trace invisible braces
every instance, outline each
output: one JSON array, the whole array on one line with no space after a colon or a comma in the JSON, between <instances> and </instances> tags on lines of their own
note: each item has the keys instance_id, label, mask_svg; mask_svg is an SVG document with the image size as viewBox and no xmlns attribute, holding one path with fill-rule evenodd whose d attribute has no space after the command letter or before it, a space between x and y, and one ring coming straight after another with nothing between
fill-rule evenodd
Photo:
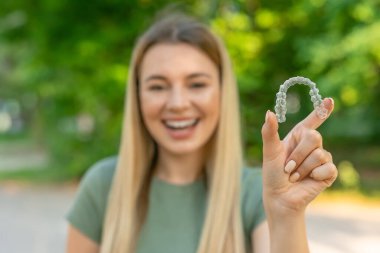
<instances>
[{"instance_id":1,"label":"invisible braces","mask_svg":"<svg viewBox=\"0 0 380 253\"><path fill-rule=\"evenodd\" d=\"M297 76L290 78L283 83L280 87L279 93L276 93L276 101L275 110L277 119L280 124L286 121L285 115L287 110L286 107L286 93L289 87L293 86L295 84L302 84L306 85L310 87L310 92L311 100L316 111L318 116L322 119L325 119L328 115L328 111L323 104L321 95L319 95L319 91L316 87L316 84L309 79L304 77Z\"/></svg>"}]
</instances>

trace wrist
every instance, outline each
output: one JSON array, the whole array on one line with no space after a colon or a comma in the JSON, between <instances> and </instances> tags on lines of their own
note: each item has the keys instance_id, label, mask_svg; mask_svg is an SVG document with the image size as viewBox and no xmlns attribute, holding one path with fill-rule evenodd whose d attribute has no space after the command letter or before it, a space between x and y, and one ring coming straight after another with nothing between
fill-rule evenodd
<instances>
[{"instance_id":1,"label":"wrist","mask_svg":"<svg viewBox=\"0 0 380 253\"><path fill-rule=\"evenodd\" d=\"M265 211L269 221L270 218L273 222L274 222L287 220L292 221L305 218L305 212L306 206L303 205L298 203L284 203L280 200L276 200L275 198L268 196L264 194L263 197L263 202Z\"/></svg>"},{"instance_id":2,"label":"wrist","mask_svg":"<svg viewBox=\"0 0 380 253\"><path fill-rule=\"evenodd\" d=\"M305 213L293 213L293 215L285 216L280 218L276 216L268 217L268 223L270 238L270 248L272 253L309 253L306 229L305 218Z\"/></svg>"},{"instance_id":3,"label":"wrist","mask_svg":"<svg viewBox=\"0 0 380 253\"><path fill-rule=\"evenodd\" d=\"M290 227L294 227L296 225L304 226L305 224L305 212L289 213L287 214L289 215L284 215L283 213L279 214L278 212L272 212L270 213L266 212L267 216L268 224L270 228L275 229L279 228L280 229L284 228L285 230L289 230Z\"/></svg>"}]
</instances>

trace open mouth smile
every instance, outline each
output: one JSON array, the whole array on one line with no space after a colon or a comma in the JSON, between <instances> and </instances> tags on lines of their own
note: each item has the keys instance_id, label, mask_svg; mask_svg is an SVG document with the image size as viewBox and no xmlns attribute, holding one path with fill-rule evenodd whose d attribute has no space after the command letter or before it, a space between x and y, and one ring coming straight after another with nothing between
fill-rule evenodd
<instances>
[{"instance_id":1,"label":"open mouth smile","mask_svg":"<svg viewBox=\"0 0 380 253\"><path fill-rule=\"evenodd\" d=\"M173 130L179 130L189 128L195 126L199 121L199 119L190 119L188 120L163 120L163 122L165 125L167 127Z\"/></svg>"}]
</instances>

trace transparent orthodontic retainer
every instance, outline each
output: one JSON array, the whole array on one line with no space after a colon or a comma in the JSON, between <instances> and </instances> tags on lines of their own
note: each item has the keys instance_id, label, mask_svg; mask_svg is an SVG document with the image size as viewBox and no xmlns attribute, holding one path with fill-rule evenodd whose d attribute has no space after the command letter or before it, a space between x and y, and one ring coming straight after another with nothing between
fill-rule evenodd
<instances>
[{"instance_id":1,"label":"transparent orthodontic retainer","mask_svg":"<svg viewBox=\"0 0 380 253\"><path fill-rule=\"evenodd\" d=\"M286 93L288 88L296 84L302 84L306 85L310 87L310 92L311 100L316 111L318 116L322 119L325 119L328 115L328 110L324 106L321 95L319 95L319 91L316 87L316 84L309 79L304 77L297 76L290 78L283 83L280 87L279 93L276 93L276 100L275 111L278 122L282 123L286 121L285 115L287 110L286 107Z\"/></svg>"}]
</instances>

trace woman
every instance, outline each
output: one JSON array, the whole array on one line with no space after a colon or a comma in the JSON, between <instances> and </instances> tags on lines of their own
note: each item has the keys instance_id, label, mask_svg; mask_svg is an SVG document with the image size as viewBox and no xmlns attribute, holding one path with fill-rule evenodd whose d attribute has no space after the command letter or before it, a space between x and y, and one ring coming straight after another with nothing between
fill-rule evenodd
<instances>
[{"instance_id":1,"label":"woman","mask_svg":"<svg viewBox=\"0 0 380 253\"><path fill-rule=\"evenodd\" d=\"M304 212L306 207L319 193L332 184L338 174L330 153L323 149L321 136L315 129L325 121L317 117L315 111L291 130L284 140L280 140L278 133L278 124L274 114L268 110L262 130L263 146L263 162L262 171L243 168L237 88L228 56L222 42L203 25L184 16L172 15L157 22L140 38L134 50L130 67L121 145L118 157L105 159L94 165L85 175L73 206L68 215L69 225L67 252L138 253L153 252L244 253L285 252L300 253L308 252ZM333 99L325 99L324 103L330 114L333 109Z\"/></svg>"}]
</instances>

